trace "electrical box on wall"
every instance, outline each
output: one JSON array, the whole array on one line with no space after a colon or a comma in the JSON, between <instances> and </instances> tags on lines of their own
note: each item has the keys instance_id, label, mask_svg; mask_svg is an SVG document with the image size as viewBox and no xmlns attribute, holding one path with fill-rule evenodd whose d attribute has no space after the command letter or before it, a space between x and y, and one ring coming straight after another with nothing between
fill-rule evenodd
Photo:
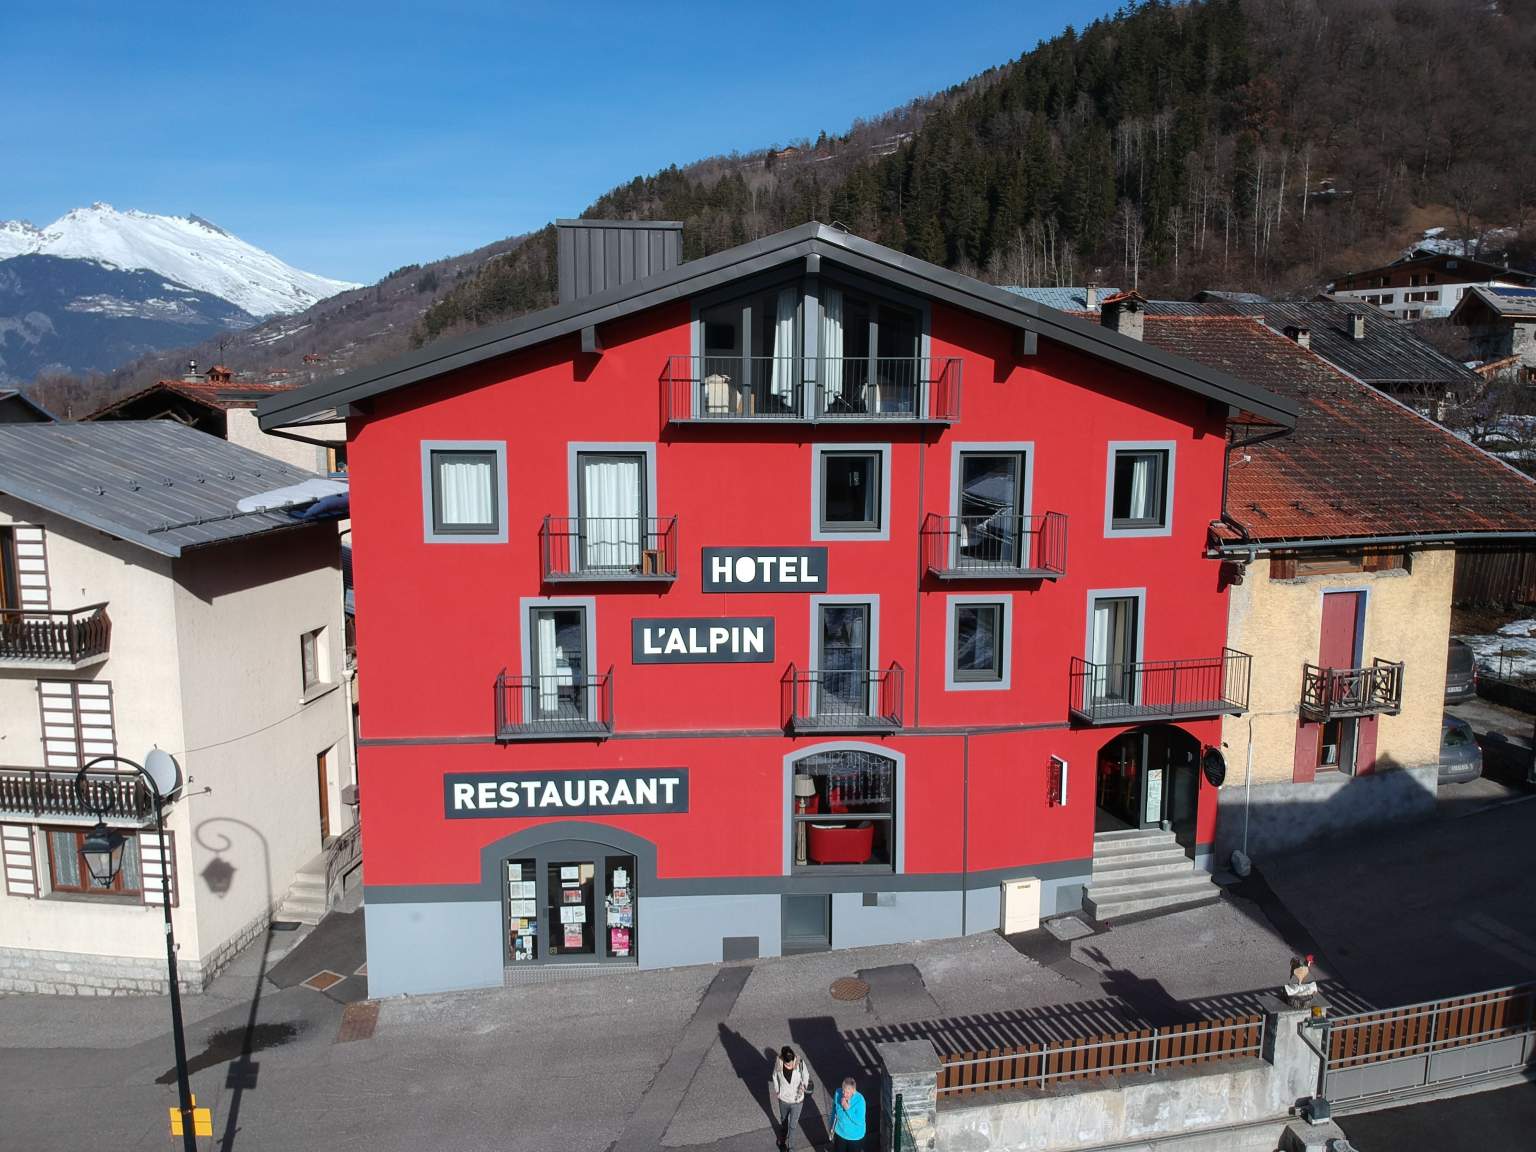
<instances>
[{"instance_id":1,"label":"electrical box on wall","mask_svg":"<svg viewBox=\"0 0 1536 1152\"><path fill-rule=\"evenodd\" d=\"M1034 877L1024 877L1004 882L1001 887L1002 911L1002 931L1004 935L1035 930L1039 927L1040 917L1041 885L1039 879Z\"/></svg>"}]
</instances>

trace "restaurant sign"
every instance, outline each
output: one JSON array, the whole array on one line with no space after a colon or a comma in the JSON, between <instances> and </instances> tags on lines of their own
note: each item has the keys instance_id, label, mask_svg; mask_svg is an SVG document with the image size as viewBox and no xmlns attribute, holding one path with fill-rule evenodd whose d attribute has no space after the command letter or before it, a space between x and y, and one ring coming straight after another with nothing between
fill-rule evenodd
<instances>
[{"instance_id":1,"label":"restaurant sign","mask_svg":"<svg viewBox=\"0 0 1536 1152\"><path fill-rule=\"evenodd\" d=\"M632 620L632 658L635 664L772 662L774 658L774 620L770 617L706 617L656 619L636 618Z\"/></svg>"},{"instance_id":2,"label":"restaurant sign","mask_svg":"<svg viewBox=\"0 0 1536 1152\"><path fill-rule=\"evenodd\" d=\"M684 768L534 772L450 773L444 775L445 816L449 818L472 818L526 816L685 813L689 807L688 770Z\"/></svg>"},{"instance_id":3,"label":"restaurant sign","mask_svg":"<svg viewBox=\"0 0 1536 1152\"><path fill-rule=\"evenodd\" d=\"M702 591L706 593L750 592L825 592L827 584L827 547L765 548L737 547L719 547L702 549Z\"/></svg>"}]
</instances>

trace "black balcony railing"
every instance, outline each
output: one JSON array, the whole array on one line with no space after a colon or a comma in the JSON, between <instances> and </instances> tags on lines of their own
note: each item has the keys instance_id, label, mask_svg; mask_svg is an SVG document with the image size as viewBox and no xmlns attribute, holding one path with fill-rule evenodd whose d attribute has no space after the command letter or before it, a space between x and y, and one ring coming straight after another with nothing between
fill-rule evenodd
<instances>
[{"instance_id":1,"label":"black balcony railing","mask_svg":"<svg viewBox=\"0 0 1536 1152\"><path fill-rule=\"evenodd\" d=\"M711 355L670 357L662 376L663 418L668 422L785 422L808 421L950 423L959 417L962 365L960 357L832 357Z\"/></svg>"},{"instance_id":2,"label":"black balcony railing","mask_svg":"<svg viewBox=\"0 0 1536 1152\"><path fill-rule=\"evenodd\" d=\"M613 725L613 671L611 667L606 673L589 676L577 676L567 671L535 676L513 676L503 670L495 682L496 738L504 741L550 739L585 739L602 738L612 733Z\"/></svg>"},{"instance_id":3,"label":"black balcony railing","mask_svg":"<svg viewBox=\"0 0 1536 1152\"><path fill-rule=\"evenodd\" d=\"M930 573L942 579L1054 579L1065 575L1067 555L1067 516L1052 511L1041 515L998 513L987 516L927 516L921 531L925 566Z\"/></svg>"},{"instance_id":4,"label":"black balcony railing","mask_svg":"<svg viewBox=\"0 0 1536 1152\"><path fill-rule=\"evenodd\" d=\"M677 517L648 518L634 517L545 517L539 534L543 577L548 581L673 581L677 575Z\"/></svg>"},{"instance_id":5,"label":"black balcony railing","mask_svg":"<svg viewBox=\"0 0 1536 1152\"><path fill-rule=\"evenodd\" d=\"M67 611L45 611L0 609L0 660L44 664L67 665L107 655L110 649L111 623L105 602Z\"/></svg>"},{"instance_id":6,"label":"black balcony railing","mask_svg":"<svg viewBox=\"0 0 1536 1152\"><path fill-rule=\"evenodd\" d=\"M791 663L781 678L782 723L789 732L880 732L901 729L902 721L904 670L894 661L886 669L801 670Z\"/></svg>"},{"instance_id":7,"label":"black balcony railing","mask_svg":"<svg viewBox=\"0 0 1536 1152\"><path fill-rule=\"evenodd\" d=\"M1248 707L1251 656L1225 647L1219 657L1119 663L1094 663L1073 657L1070 670L1070 710L1076 719L1093 725L1243 713Z\"/></svg>"},{"instance_id":8,"label":"black balcony railing","mask_svg":"<svg viewBox=\"0 0 1536 1152\"><path fill-rule=\"evenodd\" d=\"M58 818L95 818L96 812L101 811L107 819L140 823L153 815L153 799L140 776L109 772L88 771L84 784L87 804L82 804L76 785L77 771L0 767L0 814L27 816L35 819Z\"/></svg>"},{"instance_id":9,"label":"black balcony railing","mask_svg":"<svg viewBox=\"0 0 1536 1152\"><path fill-rule=\"evenodd\" d=\"M1340 669L1304 664L1301 712L1306 719L1320 722L1340 718L1399 713L1401 706L1403 663L1374 659L1370 667Z\"/></svg>"}]
</instances>

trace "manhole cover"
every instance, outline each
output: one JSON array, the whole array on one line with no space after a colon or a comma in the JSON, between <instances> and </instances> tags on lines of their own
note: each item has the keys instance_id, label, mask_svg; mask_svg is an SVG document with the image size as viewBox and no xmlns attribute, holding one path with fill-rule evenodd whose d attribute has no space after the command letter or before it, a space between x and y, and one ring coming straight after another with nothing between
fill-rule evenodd
<instances>
[{"instance_id":1,"label":"manhole cover","mask_svg":"<svg viewBox=\"0 0 1536 1152\"><path fill-rule=\"evenodd\" d=\"M853 977L843 977L835 980L830 987L830 993L833 998L842 1001L854 1001L864 998L869 993L869 986L867 982Z\"/></svg>"},{"instance_id":2,"label":"manhole cover","mask_svg":"<svg viewBox=\"0 0 1536 1152\"><path fill-rule=\"evenodd\" d=\"M1063 941L1069 941L1092 935L1094 930L1081 920L1074 916L1068 916L1057 919L1046 921L1044 925L1048 932L1057 939Z\"/></svg>"},{"instance_id":3,"label":"manhole cover","mask_svg":"<svg viewBox=\"0 0 1536 1152\"><path fill-rule=\"evenodd\" d=\"M330 970L323 970L301 982L303 986L323 992L341 982L344 978L339 974Z\"/></svg>"},{"instance_id":4,"label":"manhole cover","mask_svg":"<svg viewBox=\"0 0 1536 1152\"><path fill-rule=\"evenodd\" d=\"M374 1035L380 1008L378 1001L364 1001L348 1005L344 1010L337 1038L335 1043L346 1043L370 1038Z\"/></svg>"}]
</instances>

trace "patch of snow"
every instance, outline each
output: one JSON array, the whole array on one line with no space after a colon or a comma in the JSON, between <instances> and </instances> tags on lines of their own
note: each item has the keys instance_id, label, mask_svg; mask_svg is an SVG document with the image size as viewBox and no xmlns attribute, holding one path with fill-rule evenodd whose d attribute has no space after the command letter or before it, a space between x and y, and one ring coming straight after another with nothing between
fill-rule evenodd
<instances>
[{"instance_id":1,"label":"patch of snow","mask_svg":"<svg viewBox=\"0 0 1536 1152\"><path fill-rule=\"evenodd\" d=\"M1457 637L1473 650L1479 667L1485 671L1503 678L1516 678L1536 674L1536 619L1522 619L1505 624L1495 634L1463 635Z\"/></svg>"},{"instance_id":2,"label":"patch of snow","mask_svg":"<svg viewBox=\"0 0 1536 1152\"><path fill-rule=\"evenodd\" d=\"M72 210L42 230L18 221L0 223L0 259L28 252L107 263L120 268L150 270L187 287L217 295L257 317L301 311L317 301L360 286L304 272L200 218L163 216L133 210L121 211L99 202L89 208Z\"/></svg>"}]
</instances>

